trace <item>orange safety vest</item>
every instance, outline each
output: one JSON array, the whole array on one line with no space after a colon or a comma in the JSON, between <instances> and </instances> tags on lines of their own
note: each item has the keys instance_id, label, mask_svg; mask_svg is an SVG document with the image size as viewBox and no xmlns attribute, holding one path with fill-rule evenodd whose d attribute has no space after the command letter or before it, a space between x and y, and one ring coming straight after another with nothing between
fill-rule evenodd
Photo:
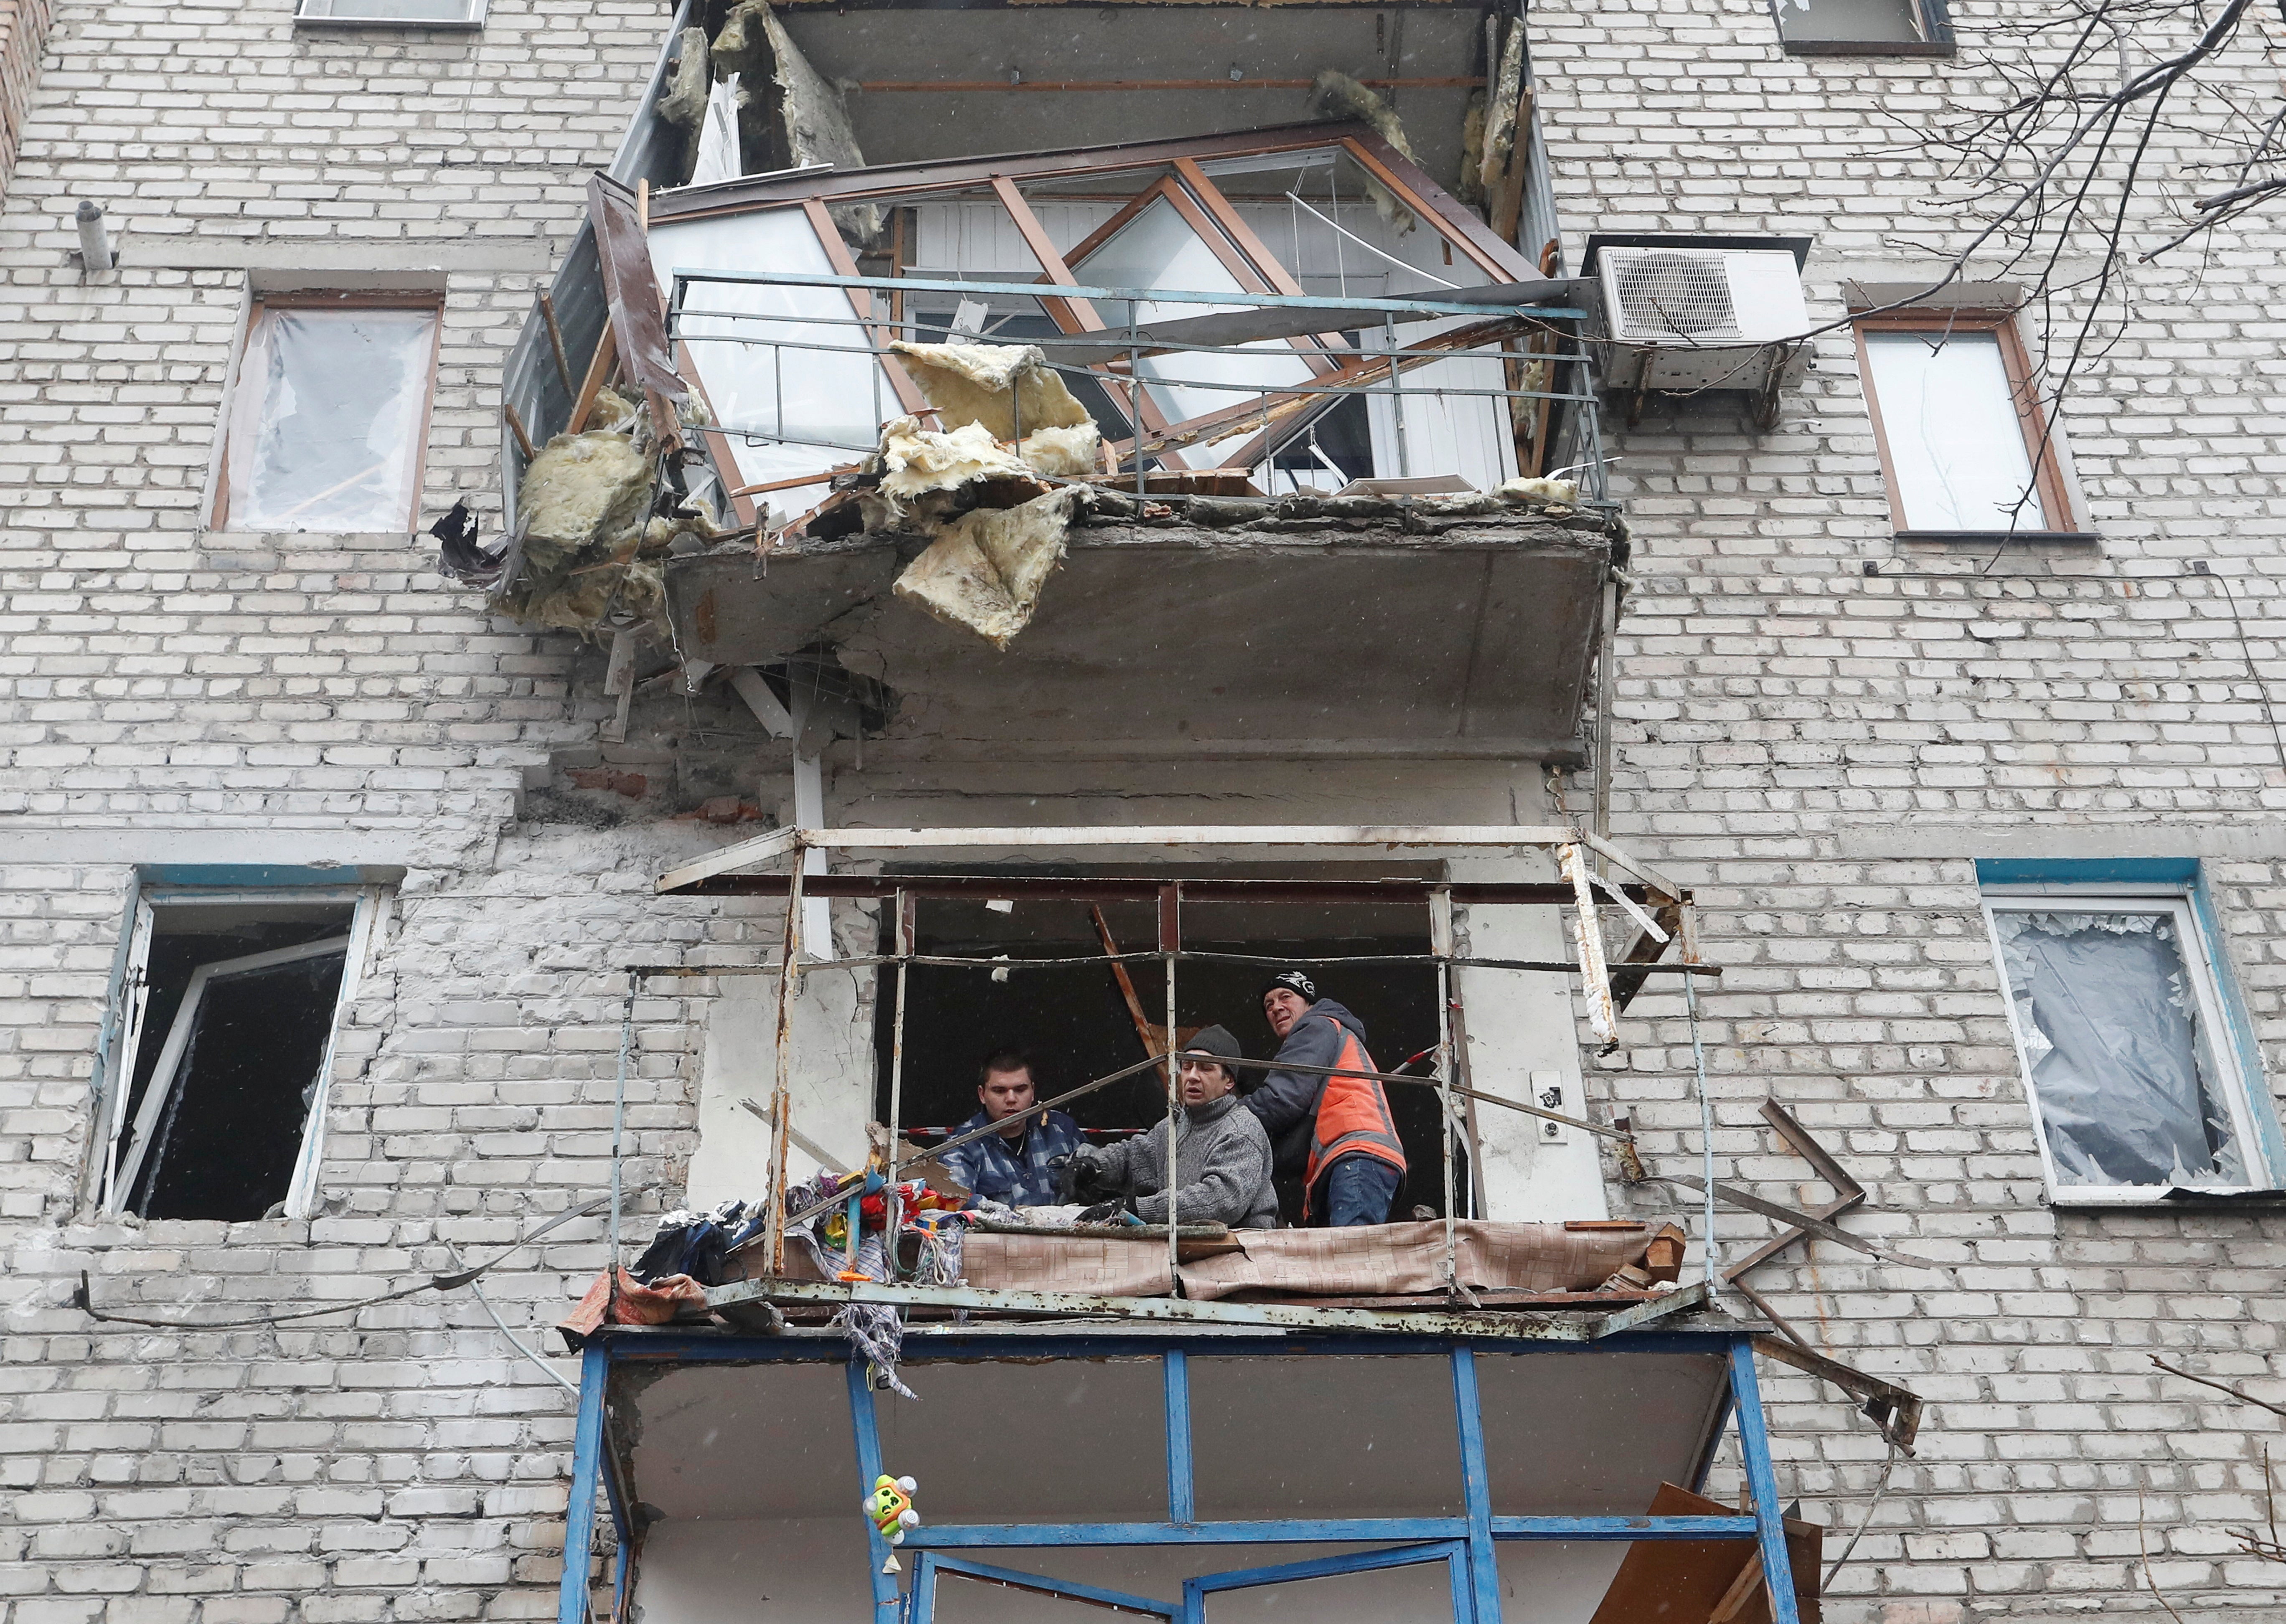
<instances>
[{"instance_id":1,"label":"orange safety vest","mask_svg":"<svg viewBox=\"0 0 2286 1624\"><path fill-rule=\"evenodd\" d=\"M1369 1077L1337 1075L1326 1079L1318 1101L1309 1157L1305 1170L1304 1218L1307 1223L1312 1195L1322 1173L1337 1157L1357 1154L1374 1155L1404 1174L1407 1163L1382 1084ZM1353 1034L1344 1028L1336 1067L1369 1072L1379 1069Z\"/></svg>"}]
</instances>

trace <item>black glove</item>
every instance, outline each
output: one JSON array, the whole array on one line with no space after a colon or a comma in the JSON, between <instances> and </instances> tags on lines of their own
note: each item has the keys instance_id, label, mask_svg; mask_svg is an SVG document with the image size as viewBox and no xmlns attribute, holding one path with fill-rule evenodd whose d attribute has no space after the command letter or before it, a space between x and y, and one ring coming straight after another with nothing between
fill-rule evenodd
<instances>
[{"instance_id":1,"label":"black glove","mask_svg":"<svg viewBox=\"0 0 2286 1624\"><path fill-rule=\"evenodd\" d=\"M1103 1169L1096 1161L1083 1152L1073 1155L1067 1171L1069 1201L1094 1202L1112 1194Z\"/></svg>"},{"instance_id":2,"label":"black glove","mask_svg":"<svg viewBox=\"0 0 2286 1624\"><path fill-rule=\"evenodd\" d=\"M1107 1201L1087 1208L1077 1215L1075 1221L1083 1224L1102 1224L1113 1222L1131 1207L1131 1198Z\"/></svg>"},{"instance_id":3,"label":"black glove","mask_svg":"<svg viewBox=\"0 0 2286 1624\"><path fill-rule=\"evenodd\" d=\"M1077 1167L1080 1158L1075 1152L1051 1157L1047 1164L1054 1171L1060 1204L1069 1204L1077 1199L1075 1185Z\"/></svg>"}]
</instances>

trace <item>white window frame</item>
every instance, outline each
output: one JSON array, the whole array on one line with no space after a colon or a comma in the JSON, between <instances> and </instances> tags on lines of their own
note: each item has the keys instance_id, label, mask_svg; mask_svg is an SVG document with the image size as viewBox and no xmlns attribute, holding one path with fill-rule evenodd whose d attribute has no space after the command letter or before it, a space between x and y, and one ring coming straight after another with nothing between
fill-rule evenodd
<instances>
[{"instance_id":1,"label":"white window frame","mask_svg":"<svg viewBox=\"0 0 2286 1624\"><path fill-rule=\"evenodd\" d=\"M2091 1185L2060 1181L2014 998L2011 996L1997 918L1999 912L2165 912L2172 918L2193 979L2207 1054L2215 1068L2250 1181L2240 1185L2196 1186L2201 1194L2233 1194L2275 1189L2279 1184L2266 1137L2255 1115L2258 1079L2246 1076L2234 1037L2234 1024L2225 997L2222 968L2187 884L2109 882L2086 885L2060 884L1986 885L1981 887L1983 913L2022 1081L2052 1204L2069 1206L2140 1206L2160 1202L2170 1186Z\"/></svg>"},{"instance_id":2,"label":"white window frame","mask_svg":"<svg viewBox=\"0 0 2286 1624\"><path fill-rule=\"evenodd\" d=\"M487 0L462 0L465 15L457 19L420 19L405 17L318 13L311 9L315 0L297 0L294 22L297 28L365 28L475 31L483 29L486 18Z\"/></svg>"},{"instance_id":3,"label":"white window frame","mask_svg":"<svg viewBox=\"0 0 2286 1624\"><path fill-rule=\"evenodd\" d=\"M109 1053L100 1112L105 1131L99 1147L95 1205L104 1216L122 1215L134 1186L147 1132L123 1167L118 1157L132 1084L148 1002L147 960L160 911L203 906L350 905L353 913L343 936L202 966L194 973L154 1072L138 1118L153 1118L169 1090L206 980L232 969L251 969L345 949L342 978L307 1114L283 1216L305 1220L315 1208L333 1076L343 1018L356 997L386 888L382 887L291 887L239 890L153 887L138 895L116 1017L119 1043Z\"/></svg>"}]
</instances>

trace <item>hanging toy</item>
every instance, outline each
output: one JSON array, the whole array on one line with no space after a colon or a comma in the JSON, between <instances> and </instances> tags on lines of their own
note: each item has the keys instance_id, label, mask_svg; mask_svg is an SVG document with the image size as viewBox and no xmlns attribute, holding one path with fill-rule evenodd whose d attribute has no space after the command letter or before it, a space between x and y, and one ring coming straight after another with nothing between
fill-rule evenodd
<instances>
[{"instance_id":1,"label":"hanging toy","mask_svg":"<svg viewBox=\"0 0 2286 1624\"><path fill-rule=\"evenodd\" d=\"M877 1478L873 1490L864 1496L860 1506L887 1543L893 1547L903 1542L907 1530L918 1525L920 1519L910 1498L917 1490L916 1479L907 1477L894 1478L884 1473ZM902 1571L893 1549L880 1571L887 1574Z\"/></svg>"}]
</instances>

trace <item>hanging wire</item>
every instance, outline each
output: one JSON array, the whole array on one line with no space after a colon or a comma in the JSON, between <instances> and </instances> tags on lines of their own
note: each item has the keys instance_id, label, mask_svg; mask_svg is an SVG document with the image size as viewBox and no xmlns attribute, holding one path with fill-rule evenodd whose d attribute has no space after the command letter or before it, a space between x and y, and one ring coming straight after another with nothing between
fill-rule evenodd
<instances>
[{"instance_id":1,"label":"hanging wire","mask_svg":"<svg viewBox=\"0 0 2286 1624\"><path fill-rule=\"evenodd\" d=\"M626 1091L632 1040L632 1015L635 992L635 978L630 974L625 999L614 1095L610 1183L611 1206L609 1230L609 1262L605 1272L607 1282L607 1314L610 1304L615 1303L622 1253L619 1226Z\"/></svg>"},{"instance_id":2,"label":"hanging wire","mask_svg":"<svg viewBox=\"0 0 2286 1624\"><path fill-rule=\"evenodd\" d=\"M470 1291L502 1335L515 1349L566 1391L577 1395L579 1390L578 1385L545 1360L540 1353L516 1336L483 1290L477 1280L472 1277L468 1282ZM445 1249L456 1269L465 1272L468 1265L455 1249L448 1245Z\"/></svg>"},{"instance_id":3,"label":"hanging wire","mask_svg":"<svg viewBox=\"0 0 2286 1624\"><path fill-rule=\"evenodd\" d=\"M1888 1446L1888 1457L1885 1464L1874 1494L1864 1517L1839 1555L1827 1569L1820 1584L1820 1594L1829 1593L1834 1579L1847 1563L1873 1519L1888 1489L1894 1470L1903 1455L1892 1441Z\"/></svg>"},{"instance_id":4,"label":"hanging wire","mask_svg":"<svg viewBox=\"0 0 2286 1624\"><path fill-rule=\"evenodd\" d=\"M1702 1180L1705 1193L1702 1245L1704 1278L1711 1303L1719 1289L1715 1228L1715 1173L1713 1139L1714 1125L1705 1062L1694 977L1684 976L1683 981L1702 1130Z\"/></svg>"}]
</instances>

